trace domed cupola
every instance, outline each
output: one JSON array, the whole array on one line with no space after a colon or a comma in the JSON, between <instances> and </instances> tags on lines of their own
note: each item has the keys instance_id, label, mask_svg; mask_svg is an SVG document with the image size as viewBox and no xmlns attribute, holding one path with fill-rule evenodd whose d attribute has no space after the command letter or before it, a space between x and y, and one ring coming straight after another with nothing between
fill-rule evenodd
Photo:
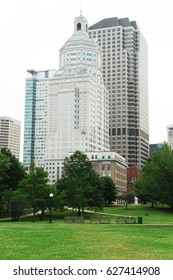
<instances>
[{"instance_id":1,"label":"domed cupola","mask_svg":"<svg viewBox=\"0 0 173 280\"><path fill-rule=\"evenodd\" d=\"M77 17L74 20L74 31L72 35L69 39L63 46L60 50L60 68L65 67L81 65L85 65L101 67L99 62L99 66L97 65L100 60L101 54L101 50L94 40L89 37L88 30L88 22L86 18L81 14Z\"/></svg>"},{"instance_id":2,"label":"domed cupola","mask_svg":"<svg viewBox=\"0 0 173 280\"><path fill-rule=\"evenodd\" d=\"M87 19L83 16L82 17L82 13L81 12L80 16L75 18L74 23L74 32L86 32L87 34L88 30L88 23Z\"/></svg>"}]
</instances>

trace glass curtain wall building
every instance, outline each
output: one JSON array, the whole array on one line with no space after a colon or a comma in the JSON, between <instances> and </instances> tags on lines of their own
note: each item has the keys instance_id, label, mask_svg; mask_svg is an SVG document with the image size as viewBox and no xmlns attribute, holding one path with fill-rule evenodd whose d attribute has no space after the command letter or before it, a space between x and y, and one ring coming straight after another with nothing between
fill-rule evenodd
<instances>
[{"instance_id":1,"label":"glass curtain wall building","mask_svg":"<svg viewBox=\"0 0 173 280\"><path fill-rule=\"evenodd\" d=\"M28 78L26 79L25 94L25 105L24 128L24 141L23 160L24 166L28 168L33 160L37 166L44 166L45 147L45 143L47 127L47 106L48 86L48 82L50 77L52 77L56 70L36 71L32 70L28 70Z\"/></svg>"}]
</instances>

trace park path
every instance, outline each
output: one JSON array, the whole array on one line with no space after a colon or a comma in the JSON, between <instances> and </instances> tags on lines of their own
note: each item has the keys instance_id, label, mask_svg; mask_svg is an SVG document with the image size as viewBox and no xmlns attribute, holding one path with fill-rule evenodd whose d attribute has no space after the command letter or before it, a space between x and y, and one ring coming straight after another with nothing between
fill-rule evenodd
<instances>
[{"instance_id":1,"label":"park path","mask_svg":"<svg viewBox=\"0 0 173 280\"><path fill-rule=\"evenodd\" d=\"M29 217L33 216L33 213L29 213L31 214L26 214L19 217L21 218ZM11 221L11 220L10 216L9 218L4 218L0 219L0 221ZM40 214L40 212L38 212L34 215L36 215Z\"/></svg>"},{"instance_id":2,"label":"park path","mask_svg":"<svg viewBox=\"0 0 173 280\"><path fill-rule=\"evenodd\" d=\"M119 216L120 218L120 216L123 217L127 215L120 215L108 213L102 212L98 212L87 210L85 210L85 213L97 214L101 215L105 215L105 216L107 215L115 217ZM173 224L156 224L144 223L140 224L136 223L135 224L131 224L131 225L146 226L168 226L173 227ZM33 216L33 213L29 213L31 214L28 214L20 216L20 218L30 217ZM1 220L0 218L0 222L3 221L11 221L11 218L2 218ZM38 213L40 212L36 213L36 215L40 214ZM136 218L138 217L136 216L132 216ZM73 210L70 208L69 208L69 209Z\"/></svg>"}]
</instances>

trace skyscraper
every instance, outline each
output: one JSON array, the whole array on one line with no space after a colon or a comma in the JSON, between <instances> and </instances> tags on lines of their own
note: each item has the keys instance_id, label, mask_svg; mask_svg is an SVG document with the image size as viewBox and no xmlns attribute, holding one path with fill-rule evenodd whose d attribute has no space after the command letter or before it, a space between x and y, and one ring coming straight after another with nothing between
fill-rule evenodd
<instances>
[{"instance_id":1,"label":"skyscraper","mask_svg":"<svg viewBox=\"0 0 173 280\"><path fill-rule=\"evenodd\" d=\"M20 159L20 139L21 125L20 121L17 120L9 117L0 117L0 149L4 148L8 148L11 152L12 154L16 156L16 158Z\"/></svg>"},{"instance_id":2,"label":"skyscraper","mask_svg":"<svg viewBox=\"0 0 173 280\"><path fill-rule=\"evenodd\" d=\"M36 71L32 70L28 70L28 76L26 80L25 93L25 106L24 129L24 141L23 162L25 167L29 167L33 160L37 166L44 166L45 148L45 144L47 129L47 108L48 86L48 82L50 77L52 77L56 70Z\"/></svg>"},{"instance_id":3,"label":"skyscraper","mask_svg":"<svg viewBox=\"0 0 173 280\"><path fill-rule=\"evenodd\" d=\"M102 70L104 82L109 92L110 115L109 122L110 148L111 150L116 152L125 158L129 166L137 165L140 169L149 157L149 128L148 105L148 50L147 43L135 21L131 21L127 18L119 19L115 17L104 19L89 27L89 34L91 38L97 40L98 45L101 47L103 53Z\"/></svg>"},{"instance_id":4,"label":"skyscraper","mask_svg":"<svg viewBox=\"0 0 173 280\"><path fill-rule=\"evenodd\" d=\"M76 150L87 151L109 151L109 105L108 92L105 87L102 77L101 60L102 53L100 47L96 44L95 40L91 39L88 34L88 23L85 17L81 15L74 20L74 32L68 41L64 44L60 50L60 65L59 69L49 81L48 121L45 161L45 167L49 172L50 181L53 182L63 174L63 169L64 159L68 156L68 152L75 152Z\"/></svg>"},{"instance_id":5,"label":"skyscraper","mask_svg":"<svg viewBox=\"0 0 173 280\"><path fill-rule=\"evenodd\" d=\"M169 146L173 149L173 125L169 125L168 127L167 125L167 141Z\"/></svg>"}]
</instances>

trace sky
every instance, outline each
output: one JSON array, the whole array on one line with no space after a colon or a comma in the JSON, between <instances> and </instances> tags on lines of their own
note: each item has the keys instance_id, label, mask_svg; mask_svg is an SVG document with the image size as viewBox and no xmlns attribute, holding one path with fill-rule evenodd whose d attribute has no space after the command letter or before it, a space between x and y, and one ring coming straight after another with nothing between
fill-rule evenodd
<instances>
[{"instance_id":1,"label":"sky","mask_svg":"<svg viewBox=\"0 0 173 280\"><path fill-rule=\"evenodd\" d=\"M148 68L149 90L149 117L150 143L159 143L167 141L167 126L173 123L173 91L172 87L173 73L173 25L171 0L107 0L105 1L95 0L7 0L0 3L0 105L0 116L8 116L20 120L22 125L21 138L21 151L23 143L24 109L25 87L25 80L27 77L27 69L42 70L59 68L59 49L72 36L74 18L79 16L81 8L83 14L88 20L89 26L105 18L114 17L122 18L128 17L130 21L135 20L148 43Z\"/></svg>"}]
</instances>

